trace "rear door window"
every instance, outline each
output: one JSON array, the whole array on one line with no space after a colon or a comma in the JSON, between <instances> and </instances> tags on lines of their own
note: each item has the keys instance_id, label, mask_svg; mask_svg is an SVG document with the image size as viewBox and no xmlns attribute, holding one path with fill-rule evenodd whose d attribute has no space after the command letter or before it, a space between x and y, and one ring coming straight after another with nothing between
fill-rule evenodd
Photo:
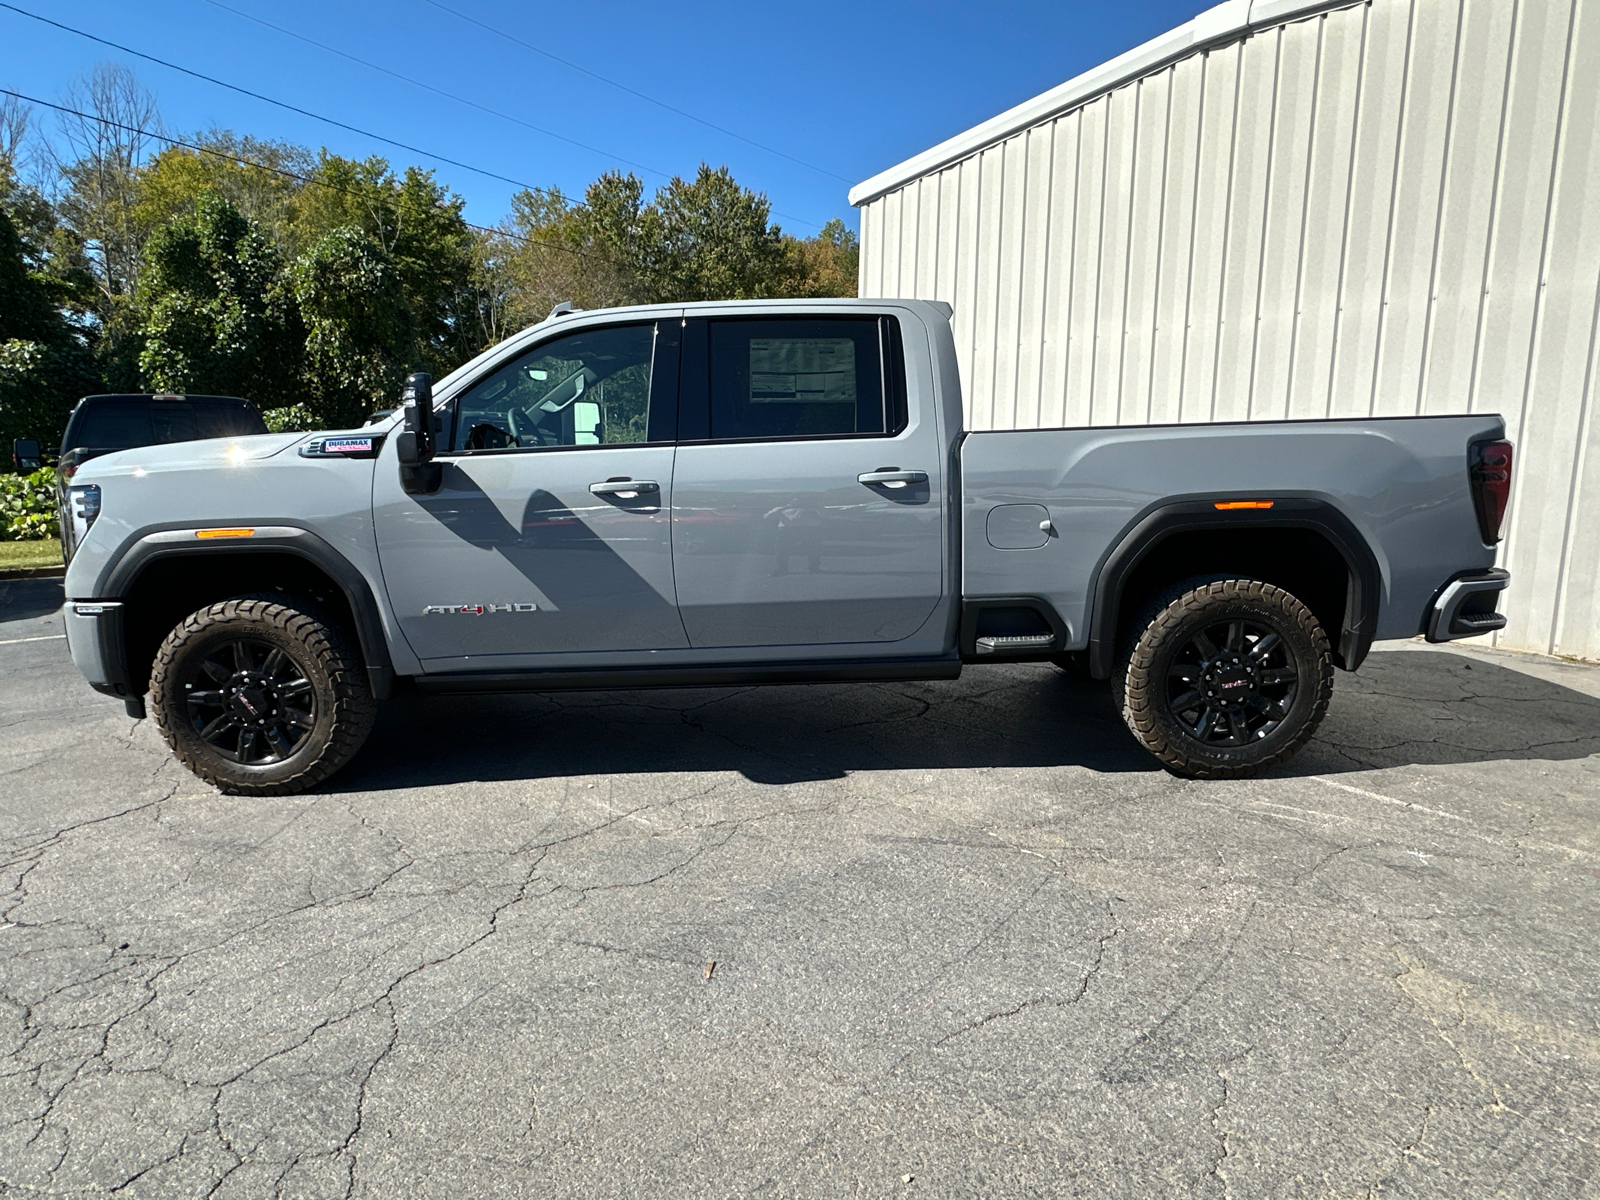
<instances>
[{"instance_id":1,"label":"rear door window","mask_svg":"<svg viewBox=\"0 0 1600 1200\"><path fill-rule=\"evenodd\" d=\"M731 440L878 435L894 431L893 404L887 406L879 318L837 318L714 320L709 326L710 437L714 440Z\"/></svg>"}]
</instances>

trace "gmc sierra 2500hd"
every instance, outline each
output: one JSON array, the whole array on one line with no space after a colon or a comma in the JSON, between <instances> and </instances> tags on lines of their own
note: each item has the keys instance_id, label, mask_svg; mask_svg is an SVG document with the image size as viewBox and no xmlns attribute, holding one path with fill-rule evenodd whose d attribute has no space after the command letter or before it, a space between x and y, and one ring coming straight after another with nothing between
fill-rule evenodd
<instances>
[{"instance_id":1,"label":"gmc sierra 2500hd","mask_svg":"<svg viewBox=\"0 0 1600 1200\"><path fill-rule=\"evenodd\" d=\"M237 794L286 794L318 784L357 752L382 701L403 687L448 692L956 678L964 663L1051 660L1108 681L1132 734L1172 771L1201 778L1243 776L1288 758L1312 735L1328 704L1334 666L1355 670L1376 638L1457 639L1503 626L1495 606L1509 576L1492 565L1510 484L1511 447L1494 415L966 433L948 306L909 300L718 303L555 313L440 380L411 376L402 413L355 431L242 437L127 450L84 463L69 489L76 548L65 583L71 655L90 683L143 717L147 692L171 749L198 776Z\"/></svg>"}]
</instances>

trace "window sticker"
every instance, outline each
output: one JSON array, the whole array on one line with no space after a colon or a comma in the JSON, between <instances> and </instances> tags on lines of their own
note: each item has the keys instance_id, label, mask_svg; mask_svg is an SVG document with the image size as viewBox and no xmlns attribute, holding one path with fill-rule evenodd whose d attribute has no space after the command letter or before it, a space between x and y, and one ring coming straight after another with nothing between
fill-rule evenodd
<instances>
[{"instance_id":1,"label":"window sticker","mask_svg":"<svg viewBox=\"0 0 1600 1200\"><path fill-rule=\"evenodd\" d=\"M857 401L854 339L844 338L752 338L749 343L750 403L834 403L854 405Z\"/></svg>"}]
</instances>

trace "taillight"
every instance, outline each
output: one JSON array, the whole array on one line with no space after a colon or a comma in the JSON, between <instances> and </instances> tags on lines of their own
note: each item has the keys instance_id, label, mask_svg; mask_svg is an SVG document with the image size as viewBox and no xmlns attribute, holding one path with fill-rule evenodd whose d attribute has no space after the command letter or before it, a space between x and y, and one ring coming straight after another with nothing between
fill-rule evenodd
<instances>
[{"instance_id":1,"label":"taillight","mask_svg":"<svg viewBox=\"0 0 1600 1200\"><path fill-rule=\"evenodd\" d=\"M1508 440L1473 443L1469 450L1469 473L1480 530L1485 544L1493 545L1500 540L1500 531L1511 494L1513 446Z\"/></svg>"}]
</instances>

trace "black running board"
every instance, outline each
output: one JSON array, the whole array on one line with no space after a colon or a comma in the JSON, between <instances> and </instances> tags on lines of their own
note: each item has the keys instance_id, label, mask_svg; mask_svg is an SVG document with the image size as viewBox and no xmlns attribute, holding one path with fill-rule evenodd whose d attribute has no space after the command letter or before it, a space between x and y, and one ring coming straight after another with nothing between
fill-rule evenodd
<instances>
[{"instance_id":1,"label":"black running board","mask_svg":"<svg viewBox=\"0 0 1600 1200\"><path fill-rule=\"evenodd\" d=\"M524 691L584 691L769 685L819 683L953 680L960 676L962 663L952 657L932 659L836 660L632 668L584 669L539 669L511 672L459 672L435 673L414 677L416 690L433 693L490 693Z\"/></svg>"}]
</instances>

